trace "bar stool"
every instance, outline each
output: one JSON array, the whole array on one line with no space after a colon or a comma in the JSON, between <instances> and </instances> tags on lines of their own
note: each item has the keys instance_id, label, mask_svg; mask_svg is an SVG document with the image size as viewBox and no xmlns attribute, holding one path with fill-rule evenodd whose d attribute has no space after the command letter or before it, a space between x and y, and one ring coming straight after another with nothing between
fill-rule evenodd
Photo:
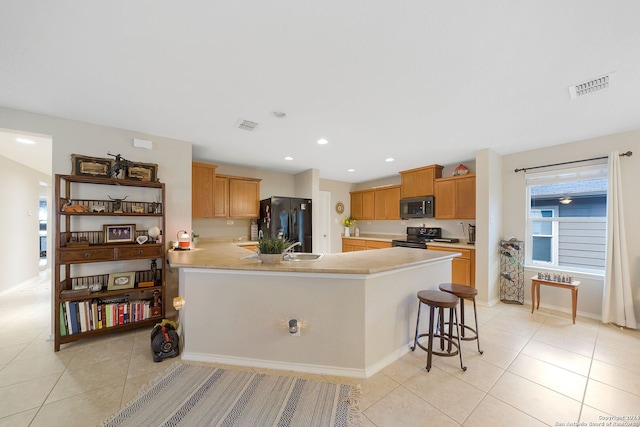
<instances>
[{"instance_id":1,"label":"bar stool","mask_svg":"<svg viewBox=\"0 0 640 427\"><path fill-rule=\"evenodd\" d=\"M418 308L414 344L411 348L412 351L419 347L426 351L428 355L426 369L429 373L431 367L432 357L433 354L446 357L459 355L461 369L465 372L467 368L463 365L460 341L460 332L458 328L458 317L457 312L458 298L454 295L436 290L425 290L417 292L418 304ZM429 306L429 332L420 334L419 331L420 313L422 304ZM444 343L447 342L447 351L442 351L438 352L433 350L433 338L440 338L441 345L441 349L444 350ZM449 331L445 335L444 326L444 310L449 308ZM438 309L439 326L434 332L435 309ZM419 342L419 338L428 336L428 345L426 348ZM457 329L454 337L452 333L452 325ZM454 345L455 350L451 349Z\"/></svg>"},{"instance_id":2,"label":"bar stool","mask_svg":"<svg viewBox=\"0 0 640 427\"><path fill-rule=\"evenodd\" d=\"M478 352L483 355L483 350L480 349L478 330L478 323L476 306L476 302L475 298L478 292L475 288L465 285L453 283L444 283L439 285L440 290L454 295L458 297L460 301L460 326L461 339L467 341L477 340ZM464 303L465 299L471 299L473 302L475 325L475 329L465 324L465 320ZM465 334L465 330L470 330L474 335L466 338Z\"/></svg>"}]
</instances>

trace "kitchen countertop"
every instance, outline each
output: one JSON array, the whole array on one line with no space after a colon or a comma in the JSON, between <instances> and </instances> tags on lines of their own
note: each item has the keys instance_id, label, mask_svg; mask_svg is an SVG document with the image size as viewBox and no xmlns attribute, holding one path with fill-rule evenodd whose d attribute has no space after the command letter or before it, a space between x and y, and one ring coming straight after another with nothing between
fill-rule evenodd
<instances>
[{"instance_id":1,"label":"kitchen countertop","mask_svg":"<svg viewBox=\"0 0 640 427\"><path fill-rule=\"evenodd\" d=\"M360 236L356 237L352 236L343 238L366 240L374 240L390 242L393 240L406 240L407 236L405 235L396 235L374 234L368 234L360 233ZM460 239L460 241L456 243L438 242L428 242L426 246L435 246L455 248L473 250L475 250L475 244L468 244L466 239Z\"/></svg>"},{"instance_id":2,"label":"kitchen countertop","mask_svg":"<svg viewBox=\"0 0 640 427\"><path fill-rule=\"evenodd\" d=\"M357 274L372 274L427 264L457 257L456 253L450 252L426 251L417 251L410 248L396 247L366 251L326 254L319 261L284 261L278 264L264 264L257 258L246 258L251 252L235 243L214 243L205 241L199 243L197 248L187 251L180 251L168 250L170 267L239 270L310 273Z\"/></svg>"}]
</instances>

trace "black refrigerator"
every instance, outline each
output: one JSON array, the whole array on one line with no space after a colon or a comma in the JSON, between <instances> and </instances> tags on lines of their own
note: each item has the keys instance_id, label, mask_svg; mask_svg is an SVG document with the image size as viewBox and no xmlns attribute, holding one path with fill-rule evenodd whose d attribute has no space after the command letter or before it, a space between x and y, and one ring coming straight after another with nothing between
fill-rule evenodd
<instances>
[{"instance_id":1,"label":"black refrigerator","mask_svg":"<svg viewBox=\"0 0 640 427\"><path fill-rule=\"evenodd\" d=\"M312 253L312 213L311 209L312 203L311 199L284 197L272 197L260 201L259 237L283 238L293 242L299 242L302 244L293 248L294 251Z\"/></svg>"}]
</instances>

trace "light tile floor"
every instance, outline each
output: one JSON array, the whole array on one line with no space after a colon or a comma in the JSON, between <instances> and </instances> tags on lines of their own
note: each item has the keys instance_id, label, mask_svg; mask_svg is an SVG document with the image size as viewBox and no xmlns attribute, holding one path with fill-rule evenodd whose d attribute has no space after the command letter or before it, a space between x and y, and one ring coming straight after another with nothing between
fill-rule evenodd
<instances>
[{"instance_id":1,"label":"light tile floor","mask_svg":"<svg viewBox=\"0 0 640 427\"><path fill-rule=\"evenodd\" d=\"M625 330L580 317L574 326L567 314L541 310L531 315L529 307L499 303L492 307L479 307L481 342L484 354L478 355L475 342L463 342L463 353L467 372L460 371L457 358L434 357L431 373L425 371L426 354L418 348L367 380L316 375L306 376L313 379L362 385L361 407L365 426L543 426L555 426L606 421L603 417L627 417L628 425L640 425L640 331ZM48 340L50 332L50 288L48 275L44 271L40 282L0 296L0 323L2 338L0 349L0 426L93 426L134 397L138 389L164 371L174 359L157 364L152 361L148 328L67 344L58 352L53 352L53 343ZM305 376L288 372L276 372L282 375Z\"/></svg>"}]
</instances>

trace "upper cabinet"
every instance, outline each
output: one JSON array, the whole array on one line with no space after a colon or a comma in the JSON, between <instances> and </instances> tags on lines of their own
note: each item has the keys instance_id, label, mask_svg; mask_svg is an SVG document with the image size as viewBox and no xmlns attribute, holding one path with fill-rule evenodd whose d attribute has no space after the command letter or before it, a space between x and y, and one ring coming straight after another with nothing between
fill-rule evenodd
<instances>
[{"instance_id":1,"label":"upper cabinet","mask_svg":"<svg viewBox=\"0 0 640 427\"><path fill-rule=\"evenodd\" d=\"M374 190L374 202L375 200L374 216L376 220L391 220L400 219L400 195L401 191L400 186L393 186Z\"/></svg>"},{"instance_id":2,"label":"upper cabinet","mask_svg":"<svg viewBox=\"0 0 640 427\"><path fill-rule=\"evenodd\" d=\"M363 191L350 192L351 198L351 216L357 220L371 220L375 219L375 199L374 190L363 190Z\"/></svg>"},{"instance_id":3,"label":"upper cabinet","mask_svg":"<svg viewBox=\"0 0 640 427\"><path fill-rule=\"evenodd\" d=\"M229 217L229 179L224 176L220 176L216 175L214 189L215 187L214 208L214 217L221 218L225 218Z\"/></svg>"},{"instance_id":4,"label":"upper cabinet","mask_svg":"<svg viewBox=\"0 0 640 427\"><path fill-rule=\"evenodd\" d=\"M215 185L216 169L217 165L193 162L192 165L192 217L197 218L209 218L214 217L215 195Z\"/></svg>"},{"instance_id":5,"label":"upper cabinet","mask_svg":"<svg viewBox=\"0 0 640 427\"><path fill-rule=\"evenodd\" d=\"M351 216L357 220L383 220L400 219L399 205L400 197L400 185L389 186L389 187L351 192Z\"/></svg>"},{"instance_id":6,"label":"upper cabinet","mask_svg":"<svg viewBox=\"0 0 640 427\"><path fill-rule=\"evenodd\" d=\"M410 198L415 197L430 196L434 195L434 179L441 178L443 166L437 165L432 165L400 172L401 176L400 198Z\"/></svg>"},{"instance_id":7,"label":"upper cabinet","mask_svg":"<svg viewBox=\"0 0 640 427\"><path fill-rule=\"evenodd\" d=\"M260 179L215 174L216 165L193 162L192 167L192 216L199 218L259 218Z\"/></svg>"},{"instance_id":8,"label":"upper cabinet","mask_svg":"<svg viewBox=\"0 0 640 427\"><path fill-rule=\"evenodd\" d=\"M236 177L229 177L229 216L233 218L259 218L260 192L260 180L256 179Z\"/></svg>"},{"instance_id":9,"label":"upper cabinet","mask_svg":"<svg viewBox=\"0 0 640 427\"><path fill-rule=\"evenodd\" d=\"M435 180L435 215L436 219L475 219L476 211L476 175L463 175L447 178L442 178Z\"/></svg>"}]
</instances>

